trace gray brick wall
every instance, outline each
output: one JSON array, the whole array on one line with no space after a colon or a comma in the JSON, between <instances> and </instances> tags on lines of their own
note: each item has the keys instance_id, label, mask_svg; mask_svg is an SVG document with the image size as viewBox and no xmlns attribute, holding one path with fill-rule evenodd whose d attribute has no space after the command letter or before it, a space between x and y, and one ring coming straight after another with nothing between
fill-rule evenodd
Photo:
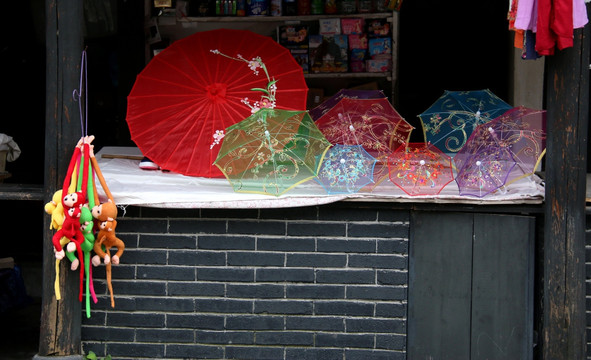
<instances>
[{"instance_id":1,"label":"gray brick wall","mask_svg":"<svg viewBox=\"0 0 591 360\"><path fill-rule=\"evenodd\" d=\"M217 209L183 210L128 207L119 217L117 234L127 245L119 266L113 266L113 284L116 306L111 309L103 265L93 269L94 283L99 302L92 305L91 318L82 317L83 350L102 355L109 354L117 359L146 358L169 359L348 359L406 359L406 350L409 211L356 203L340 203L322 206L282 209L227 210Z\"/></svg>"}]
</instances>

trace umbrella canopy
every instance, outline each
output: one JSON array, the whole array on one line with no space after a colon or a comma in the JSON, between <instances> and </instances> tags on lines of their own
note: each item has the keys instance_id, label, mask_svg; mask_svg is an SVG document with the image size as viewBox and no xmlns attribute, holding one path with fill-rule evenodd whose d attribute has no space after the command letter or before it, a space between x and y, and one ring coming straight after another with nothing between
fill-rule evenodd
<instances>
[{"instance_id":1,"label":"umbrella canopy","mask_svg":"<svg viewBox=\"0 0 591 360\"><path fill-rule=\"evenodd\" d=\"M425 141L437 146L440 150L453 156L462 148L476 127L491 120L512 108L511 106L487 89L471 91L445 91L441 97L419 116L424 131Z\"/></svg>"},{"instance_id":2,"label":"umbrella canopy","mask_svg":"<svg viewBox=\"0 0 591 360\"><path fill-rule=\"evenodd\" d=\"M309 111L310 115L313 120L317 120L325 113L337 104L340 100L344 98L359 99L369 99L386 98L386 96L382 90L368 90L346 89L340 89L337 93L330 97L314 108Z\"/></svg>"},{"instance_id":3,"label":"umbrella canopy","mask_svg":"<svg viewBox=\"0 0 591 360\"><path fill-rule=\"evenodd\" d=\"M162 168L185 175L208 177L219 177L223 174L212 164L219 150L219 144L227 127L242 120L261 108L276 108L292 110L302 110L306 108L307 88L301 66L297 63L288 50L277 43L271 38L246 30L219 29L196 33L175 42L153 58L143 71L139 74L128 97L127 120L132 139L143 153Z\"/></svg>"},{"instance_id":4,"label":"umbrella canopy","mask_svg":"<svg viewBox=\"0 0 591 360\"><path fill-rule=\"evenodd\" d=\"M453 175L451 157L445 154L436 147L426 143L410 143L407 145L402 145L391 154L388 159L388 164L390 180L407 194L412 196L423 195L438 195L446 185L453 181Z\"/></svg>"},{"instance_id":5,"label":"umbrella canopy","mask_svg":"<svg viewBox=\"0 0 591 360\"><path fill-rule=\"evenodd\" d=\"M262 109L242 121L229 127L224 138L215 164L224 174L236 192L256 193L279 196L299 184L316 177L325 154L331 145L317 127L306 111L292 111L276 109Z\"/></svg>"},{"instance_id":6,"label":"umbrella canopy","mask_svg":"<svg viewBox=\"0 0 591 360\"><path fill-rule=\"evenodd\" d=\"M361 145L371 155L378 160L374 170L374 178L376 185L388 176L387 161L388 155L399 146L407 143L413 128L393 107L387 98L365 99L356 99L344 97L316 120L316 124L331 144L354 145Z\"/></svg>"},{"instance_id":7,"label":"umbrella canopy","mask_svg":"<svg viewBox=\"0 0 591 360\"><path fill-rule=\"evenodd\" d=\"M373 183L374 167L377 160L372 156L360 145L346 145L336 144L327 152L316 179L324 188L328 194L338 194L355 193L368 184Z\"/></svg>"},{"instance_id":8,"label":"umbrella canopy","mask_svg":"<svg viewBox=\"0 0 591 360\"><path fill-rule=\"evenodd\" d=\"M509 177L508 182L510 182L523 177L532 175L536 170L545 153L546 127L546 111L528 108L521 106L510 109L502 115L485 124L479 125L476 130L484 140L496 146L507 148L516 162L516 165Z\"/></svg>"},{"instance_id":9,"label":"umbrella canopy","mask_svg":"<svg viewBox=\"0 0 591 360\"><path fill-rule=\"evenodd\" d=\"M458 185L460 195L467 195L479 197L483 197L505 186L511 172L515 166L516 162L508 148L500 145L491 140L486 136L482 136L482 132L473 132L463 148L455 155L454 160L457 169L456 181Z\"/></svg>"}]
</instances>

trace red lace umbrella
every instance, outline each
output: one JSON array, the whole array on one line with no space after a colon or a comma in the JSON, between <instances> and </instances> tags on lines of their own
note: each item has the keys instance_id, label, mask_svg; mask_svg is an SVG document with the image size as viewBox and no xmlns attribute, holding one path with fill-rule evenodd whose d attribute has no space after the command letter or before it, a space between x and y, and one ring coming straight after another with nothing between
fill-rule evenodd
<instances>
[{"instance_id":1,"label":"red lace umbrella","mask_svg":"<svg viewBox=\"0 0 591 360\"><path fill-rule=\"evenodd\" d=\"M407 145L402 145L389 156L388 161L390 180L409 195L413 196L422 195L438 195L446 185L453 181L453 174L451 157L445 154L435 146L427 143L410 143Z\"/></svg>"},{"instance_id":2,"label":"red lace umbrella","mask_svg":"<svg viewBox=\"0 0 591 360\"><path fill-rule=\"evenodd\" d=\"M407 143L413 128L395 109L387 98L357 99L344 97L337 103L316 120L316 124L331 144L354 145L362 145L364 149L378 161L374 169L374 186L378 184L388 176L387 159L388 155L402 144Z\"/></svg>"},{"instance_id":3,"label":"red lace umbrella","mask_svg":"<svg viewBox=\"0 0 591 360\"><path fill-rule=\"evenodd\" d=\"M196 33L175 42L153 58L139 75L128 97L127 120L132 138L144 155L164 169L191 176L218 177L224 176L213 163L217 157L220 142L226 128L246 118L261 108L274 108L290 110L305 110L308 90L301 67L287 50L271 38L245 30L218 29Z\"/></svg>"}]
</instances>

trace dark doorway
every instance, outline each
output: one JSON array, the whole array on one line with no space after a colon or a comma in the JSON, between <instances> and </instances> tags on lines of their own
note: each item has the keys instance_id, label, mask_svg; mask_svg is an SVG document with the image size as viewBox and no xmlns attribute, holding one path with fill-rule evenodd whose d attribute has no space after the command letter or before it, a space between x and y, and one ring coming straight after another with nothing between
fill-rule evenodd
<instances>
[{"instance_id":1,"label":"dark doorway","mask_svg":"<svg viewBox=\"0 0 591 360\"><path fill-rule=\"evenodd\" d=\"M400 13L399 64L399 100L398 111L417 129L413 131L411 141L424 141L422 127L417 116L442 95L444 90L478 90L487 88L504 100L508 101L509 77L511 54L510 33L507 20L507 4L503 2L462 0L458 1L449 1L424 0L403 2Z\"/></svg>"}]
</instances>

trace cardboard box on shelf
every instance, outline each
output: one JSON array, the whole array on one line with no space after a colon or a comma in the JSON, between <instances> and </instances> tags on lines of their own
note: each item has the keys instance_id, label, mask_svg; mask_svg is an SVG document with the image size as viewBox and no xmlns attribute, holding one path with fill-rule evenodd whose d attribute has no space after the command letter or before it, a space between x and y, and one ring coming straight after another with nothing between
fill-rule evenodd
<instances>
[{"instance_id":1,"label":"cardboard box on shelf","mask_svg":"<svg viewBox=\"0 0 591 360\"><path fill-rule=\"evenodd\" d=\"M368 47L368 40L366 35L364 34L350 34L352 35L348 35L349 49L367 49Z\"/></svg>"},{"instance_id":2,"label":"cardboard box on shelf","mask_svg":"<svg viewBox=\"0 0 591 360\"><path fill-rule=\"evenodd\" d=\"M277 31L277 42L283 46L287 48L308 48L309 36L309 29L307 25L301 25L282 25L278 26Z\"/></svg>"},{"instance_id":3,"label":"cardboard box on shelf","mask_svg":"<svg viewBox=\"0 0 591 360\"><path fill-rule=\"evenodd\" d=\"M346 35L357 34L363 34L365 29L364 20L363 18L341 18L341 30L342 34Z\"/></svg>"},{"instance_id":4,"label":"cardboard box on shelf","mask_svg":"<svg viewBox=\"0 0 591 360\"><path fill-rule=\"evenodd\" d=\"M304 74L310 73L309 72L309 58L308 49L290 49L290 51L292 55L296 61L302 68Z\"/></svg>"},{"instance_id":5,"label":"cardboard box on shelf","mask_svg":"<svg viewBox=\"0 0 591 360\"><path fill-rule=\"evenodd\" d=\"M370 38L368 41L368 48L369 56L373 58L376 55L391 54L392 48L391 38L385 37L379 38Z\"/></svg>"},{"instance_id":6,"label":"cardboard box on shelf","mask_svg":"<svg viewBox=\"0 0 591 360\"><path fill-rule=\"evenodd\" d=\"M370 19L366 21L366 32L369 37L387 37L391 36L391 24L385 19Z\"/></svg>"},{"instance_id":7,"label":"cardboard box on shelf","mask_svg":"<svg viewBox=\"0 0 591 360\"><path fill-rule=\"evenodd\" d=\"M340 35L341 33L341 23L339 18L330 18L326 19L322 19L318 20L319 22L319 34L322 35Z\"/></svg>"},{"instance_id":8,"label":"cardboard box on shelf","mask_svg":"<svg viewBox=\"0 0 591 360\"><path fill-rule=\"evenodd\" d=\"M372 59L366 61L366 66L367 72L386 72L391 70L391 59Z\"/></svg>"},{"instance_id":9,"label":"cardboard box on shelf","mask_svg":"<svg viewBox=\"0 0 591 360\"><path fill-rule=\"evenodd\" d=\"M310 35L309 49L310 51L310 73L348 72L348 37L345 35L334 35L330 36L324 35Z\"/></svg>"}]
</instances>

